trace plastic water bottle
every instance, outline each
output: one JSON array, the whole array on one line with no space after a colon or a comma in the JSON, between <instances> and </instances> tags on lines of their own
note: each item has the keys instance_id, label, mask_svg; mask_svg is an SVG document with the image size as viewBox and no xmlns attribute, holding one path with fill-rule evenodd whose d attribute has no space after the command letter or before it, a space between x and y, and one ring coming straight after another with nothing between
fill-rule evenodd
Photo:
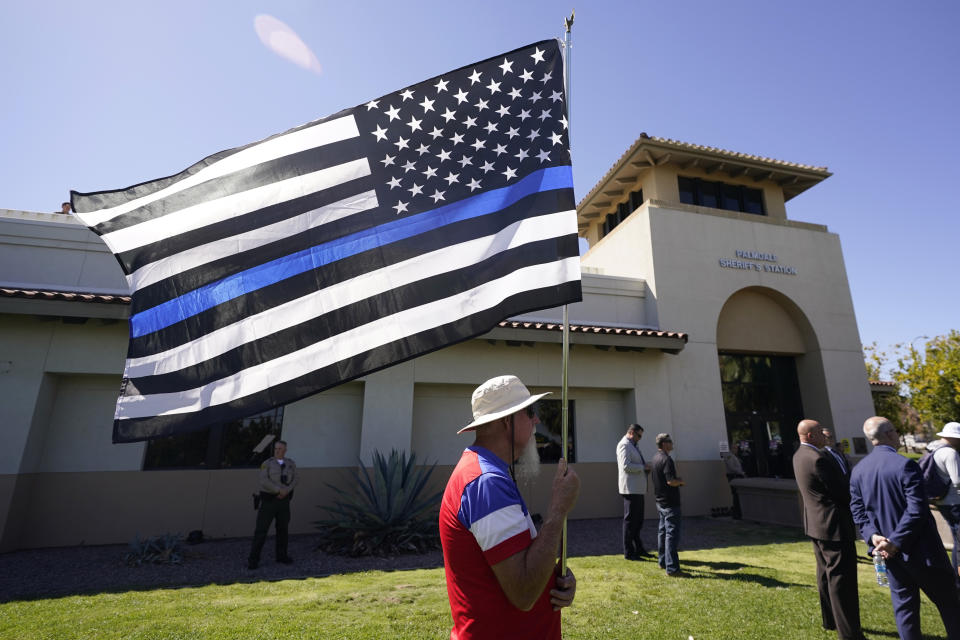
<instances>
[{"instance_id":1,"label":"plastic water bottle","mask_svg":"<svg viewBox=\"0 0 960 640\"><path fill-rule=\"evenodd\" d=\"M876 550L873 555L874 566L876 575L877 584L883 587L889 587L887 569L884 558Z\"/></svg>"}]
</instances>

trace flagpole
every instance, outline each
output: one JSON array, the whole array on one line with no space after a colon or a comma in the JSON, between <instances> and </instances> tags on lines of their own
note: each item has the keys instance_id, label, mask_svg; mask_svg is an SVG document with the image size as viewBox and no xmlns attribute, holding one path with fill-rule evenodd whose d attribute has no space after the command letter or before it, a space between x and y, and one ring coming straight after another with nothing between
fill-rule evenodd
<instances>
[{"instance_id":1,"label":"flagpole","mask_svg":"<svg viewBox=\"0 0 960 640\"><path fill-rule=\"evenodd\" d=\"M569 322L568 307L566 303L563 307L562 358L562 388L561 392L562 416L562 428L561 432L562 444L562 456L564 460L568 460L568 375L569 353ZM572 37L571 33L574 20L574 10L569 18L564 18L565 29L564 44L564 70L566 89L566 99L568 130L568 147L569 145L569 134L572 110L571 103L571 57ZM561 537L561 558L560 575L564 577L567 573L567 520L565 515L563 522Z\"/></svg>"}]
</instances>

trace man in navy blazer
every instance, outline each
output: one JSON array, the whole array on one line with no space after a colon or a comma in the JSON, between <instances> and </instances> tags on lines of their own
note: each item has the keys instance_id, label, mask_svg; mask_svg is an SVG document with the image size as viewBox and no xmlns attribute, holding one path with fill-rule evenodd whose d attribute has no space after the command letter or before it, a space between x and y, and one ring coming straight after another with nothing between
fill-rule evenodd
<instances>
[{"instance_id":1,"label":"man in navy blazer","mask_svg":"<svg viewBox=\"0 0 960 640\"><path fill-rule=\"evenodd\" d=\"M874 443L874 450L853 468L851 480L851 511L870 552L877 550L886 560L891 596L899 634L902 640L921 640L919 591L924 592L939 610L949 640L960 640L960 601L951 566L930 511L922 484L922 476L918 463L897 454L899 438L893 425L884 417L872 417L863 424L864 435Z\"/></svg>"}]
</instances>

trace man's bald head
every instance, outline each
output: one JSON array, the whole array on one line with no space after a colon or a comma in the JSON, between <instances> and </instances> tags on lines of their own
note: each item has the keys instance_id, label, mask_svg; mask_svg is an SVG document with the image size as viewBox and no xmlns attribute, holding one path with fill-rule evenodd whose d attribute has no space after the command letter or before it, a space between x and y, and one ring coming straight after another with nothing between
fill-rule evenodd
<instances>
[{"instance_id":1,"label":"man's bald head","mask_svg":"<svg viewBox=\"0 0 960 640\"><path fill-rule=\"evenodd\" d=\"M821 427L818 421L810 419L805 419L798 422L797 431L800 442L809 444L818 447L822 447L824 443L824 439L821 431Z\"/></svg>"},{"instance_id":2,"label":"man's bald head","mask_svg":"<svg viewBox=\"0 0 960 640\"><path fill-rule=\"evenodd\" d=\"M898 443L898 438L896 434L896 430L892 423L886 418L881 416L875 416L866 420L863 426L863 431L866 437L876 444L880 443L889 444L887 441L893 440Z\"/></svg>"}]
</instances>

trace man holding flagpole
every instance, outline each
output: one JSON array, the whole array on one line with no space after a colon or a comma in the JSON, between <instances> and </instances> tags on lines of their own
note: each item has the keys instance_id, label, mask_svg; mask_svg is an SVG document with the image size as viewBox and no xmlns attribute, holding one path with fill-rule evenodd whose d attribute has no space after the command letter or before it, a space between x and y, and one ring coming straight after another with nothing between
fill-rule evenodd
<instances>
[{"instance_id":1,"label":"man holding flagpole","mask_svg":"<svg viewBox=\"0 0 960 640\"><path fill-rule=\"evenodd\" d=\"M561 458L554 476L549 509L538 533L517 487L517 478L536 476L539 460L533 436L538 420L534 404L546 394L532 395L516 376L506 375L490 379L475 390L472 396L473 421L457 433L475 432L474 444L465 449L446 486L441 505L439 523L449 600L453 619L451 640L518 638L544 638L560 640L560 609L572 604L577 586L572 571L558 576L557 556L564 520L577 501L580 483L577 473Z\"/></svg>"}]
</instances>

